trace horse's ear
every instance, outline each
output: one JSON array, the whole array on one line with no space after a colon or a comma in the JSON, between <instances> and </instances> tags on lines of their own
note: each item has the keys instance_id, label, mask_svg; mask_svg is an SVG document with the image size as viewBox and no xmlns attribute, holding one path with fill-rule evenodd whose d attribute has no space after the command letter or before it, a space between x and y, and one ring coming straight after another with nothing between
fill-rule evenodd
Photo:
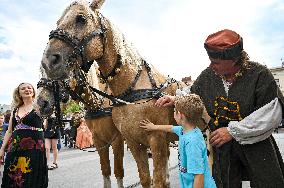
<instances>
[{"instance_id":1,"label":"horse's ear","mask_svg":"<svg viewBox=\"0 0 284 188\"><path fill-rule=\"evenodd\" d=\"M93 11L94 11L101 8L101 7L105 1L106 0L93 0L93 1L90 6Z\"/></svg>"}]
</instances>

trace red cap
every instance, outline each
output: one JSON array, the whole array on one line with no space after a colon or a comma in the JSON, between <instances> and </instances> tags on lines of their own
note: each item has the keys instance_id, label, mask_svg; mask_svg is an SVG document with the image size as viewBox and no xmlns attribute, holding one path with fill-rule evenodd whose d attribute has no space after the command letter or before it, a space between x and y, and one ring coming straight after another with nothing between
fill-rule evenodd
<instances>
[{"instance_id":1,"label":"red cap","mask_svg":"<svg viewBox=\"0 0 284 188\"><path fill-rule=\"evenodd\" d=\"M243 49L243 44L241 36L234 31L226 29L219 31L208 36L204 44L205 49L206 49L209 56L210 57L214 59L222 59L227 60L234 59L240 56L241 53Z\"/></svg>"}]
</instances>

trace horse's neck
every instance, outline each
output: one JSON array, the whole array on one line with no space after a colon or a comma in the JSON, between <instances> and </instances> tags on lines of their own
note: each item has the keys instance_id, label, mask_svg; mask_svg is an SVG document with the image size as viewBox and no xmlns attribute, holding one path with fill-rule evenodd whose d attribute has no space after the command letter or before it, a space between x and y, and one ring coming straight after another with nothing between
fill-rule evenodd
<instances>
[{"instance_id":1,"label":"horse's neck","mask_svg":"<svg viewBox=\"0 0 284 188\"><path fill-rule=\"evenodd\" d=\"M135 49L129 44L125 41L122 35L119 31L112 29L108 31L108 38L103 59L103 62L99 62L100 69L104 75L107 75L112 69L117 62L119 55L121 58L122 64L121 71L114 78L109 84L113 95L117 96L121 94L125 91L131 86L135 79L135 78L142 67L142 72L133 89L146 89L153 88L149 78L147 71L145 67L142 63L142 59ZM166 78L156 70L152 69L152 74L157 86L165 82Z\"/></svg>"},{"instance_id":2,"label":"horse's neck","mask_svg":"<svg viewBox=\"0 0 284 188\"><path fill-rule=\"evenodd\" d=\"M90 86L98 89L105 92L110 94L111 92L107 86L106 84L103 84L99 82L98 75L98 69L97 65L93 64L87 74L87 81ZM93 97L95 101L97 97L97 99L96 103L98 103L98 97L94 96L94 93L90 90L85 88L84 93L87 99L91 97ZM102 106L105 107L109 107L110 101L109 103L109 99L104 98ZM86 107L90 109L93 109L97 106L93 106L95 105L91 103L90 105L86 106Z\"/></svg>"}]
</instances>

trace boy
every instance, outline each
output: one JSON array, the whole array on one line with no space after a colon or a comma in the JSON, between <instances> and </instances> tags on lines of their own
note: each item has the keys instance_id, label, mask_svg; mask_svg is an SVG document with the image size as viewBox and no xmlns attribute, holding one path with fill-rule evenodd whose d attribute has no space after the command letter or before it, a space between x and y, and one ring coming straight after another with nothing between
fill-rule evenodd
<instances>
[{"instance_id":1,"label":"boy","mask_svg":"<svg viewBox=\"0 0 284 188\"><path fill-rule=\"evenodd\" d=\"M180 185L183 188L216 188L215 183L210 173L208 162L207 151L204 139L200 130L197 126L201 123L204 106L199 96L194 94L190 94L185 96L177 97L175 101L175 108L174 117L179 126L167 125L155 125L148 120L143 120L141 123L141 127L149 131L157 130L169 132L173 132L179 136L179 155Z\"/></svg>"}]
</instances>

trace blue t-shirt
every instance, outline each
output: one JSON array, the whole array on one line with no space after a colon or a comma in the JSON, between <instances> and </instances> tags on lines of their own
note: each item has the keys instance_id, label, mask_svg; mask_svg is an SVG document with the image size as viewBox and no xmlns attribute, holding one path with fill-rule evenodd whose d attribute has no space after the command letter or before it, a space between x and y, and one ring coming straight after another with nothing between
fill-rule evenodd
<instances>
[{"instance_id":1,"label":"blue t-shirt","mask_svg":"<svg viewBox=\"0 0 284 188\"><path fill-rule=\"evenodd\" d=\"M197 174L204 174L204 188L216 188L216 185L211 175L209 166L208 162L207 151L206 145L202 134L199 128L195 128L192 130L184 134L182 126L174 126L172 129L173 132L179 136L179 158L180 184L181 188L192 188L194 181L194 176Z\"/></svg>"}]
</instances>

